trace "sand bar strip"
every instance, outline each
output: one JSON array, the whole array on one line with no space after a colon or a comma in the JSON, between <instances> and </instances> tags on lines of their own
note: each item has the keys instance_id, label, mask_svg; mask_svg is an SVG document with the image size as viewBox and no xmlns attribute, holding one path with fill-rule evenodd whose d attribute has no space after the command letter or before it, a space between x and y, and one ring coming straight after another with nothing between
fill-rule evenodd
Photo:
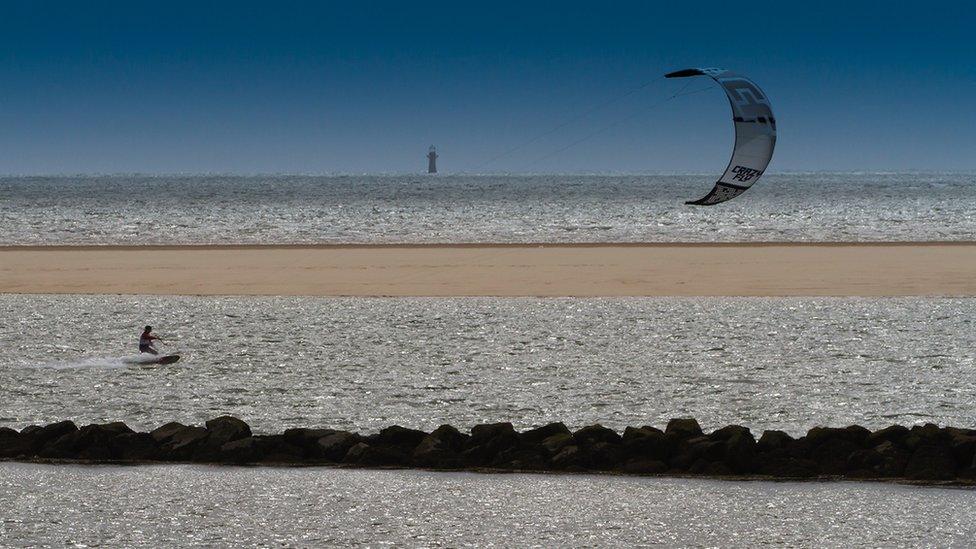
<instances>
[{"instance_id":1,"label":"sand bar strip","mask_svg":"<svg viewBox=\"0 0 976 549\"><path fill-rule=\"evenodd\" d=\"M0 246L0 293L219 295L410 296L959 296L976 296L976 242L927 242L919 243L865 243L579 244L296 245L292 246Z\"/></svg>"}]
</instances>

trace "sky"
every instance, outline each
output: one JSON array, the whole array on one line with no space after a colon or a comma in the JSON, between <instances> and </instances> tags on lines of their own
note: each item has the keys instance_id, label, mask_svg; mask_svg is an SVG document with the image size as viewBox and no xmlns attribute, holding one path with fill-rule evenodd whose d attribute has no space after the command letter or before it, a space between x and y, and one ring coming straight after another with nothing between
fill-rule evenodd
<instances>
[{"instance_id":1,"label":"sky","mask_svg":"<svg viewBox=\"0 0 976 549\"><path fill-rule=\"evenodd\" d=\"M441 172L663 173L668 172L721 173L727 162L733 139L728 105L721 91L707 79L663 80L662 73L689 67L723 67L751 76L771 98L780 136L770 170L976 171L976 9L966 2L706 2L463 2L127 1L2 1L0 10L0 174L155 173L408 173L425 170L428 145L438 146Z\"/></svg>"}]
</instances>

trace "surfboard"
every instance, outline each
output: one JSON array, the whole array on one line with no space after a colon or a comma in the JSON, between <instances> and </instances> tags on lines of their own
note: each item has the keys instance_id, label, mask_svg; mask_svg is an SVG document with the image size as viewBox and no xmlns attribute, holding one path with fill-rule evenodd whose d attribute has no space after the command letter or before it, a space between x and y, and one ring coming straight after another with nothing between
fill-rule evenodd
<instances>
[{"instance_id":1,"label":"surfboard","mask_svg":"<svg viewBox=\"0 0 976 549\"><path fill-rule=\"evenodd\" d=\"M151 363L158 364L171 364L176 362L180 360L180 355L168 355L160 357Z\"/></svg>"}]
</instances>

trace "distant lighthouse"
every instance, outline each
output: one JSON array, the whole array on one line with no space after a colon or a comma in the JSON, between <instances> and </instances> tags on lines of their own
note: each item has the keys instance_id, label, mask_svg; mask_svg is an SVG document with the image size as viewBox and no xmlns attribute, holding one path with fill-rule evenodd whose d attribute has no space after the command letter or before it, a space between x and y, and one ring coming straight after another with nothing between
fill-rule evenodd
<instances>
[{"instance_id":1,"label":"distant lighthouse","mask_svg":"<svg viewBox=\"0 0 976 549\"><path fill-rule=\"evenodd\" d=\"M427 172L430 174L437 174L436 160L438 156L436 152L436 148L431 144L427 157L428 161L428 168Z\"/></svg>"}]
</instances>

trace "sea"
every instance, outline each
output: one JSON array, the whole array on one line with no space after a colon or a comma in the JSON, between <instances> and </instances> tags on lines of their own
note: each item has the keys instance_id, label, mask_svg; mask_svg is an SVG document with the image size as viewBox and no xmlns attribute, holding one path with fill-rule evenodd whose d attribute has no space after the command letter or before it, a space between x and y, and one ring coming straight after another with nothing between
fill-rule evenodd
<instances>
[{"instance_id":1,"label":"sea","mask_svg":"<svg viewBox=\"0 0 976 549\"><path fill-rule=\"evenodd\" d=\"M220 414L237 414L261 434L301 425L373 431L392 424L430 430L445 422L463 429L482 422L510 421L520 429L560 420L572 428L597 423L618 429L628 425L664 425L670 417L695 416L706 430L732 423L801 434L814 425L936 424L976 427L976 300L950 298L389 298L0 295L0 425L16 428L69 418L80 424L119 420L142 430L173 420L197 424ZM973 490L862 483L787 483L548 475L335 470L324 468L228 468L187 465L124 467L0 463L0 546L559 546L663 545L668 546L968 546L976 536ZM768 175L744 196L714 209L683 205L711 188L711 175L184 176L0 177L0 245L251 243L860 241L975 240L976 236L976 175L961 173L801 173ZM160 350L184 356L172 366L130 365L143 324L152 324L163 339Z\"/></svg>"},{"instance_id":2,"label":"sea","mask_svg":"<svg viewBox=\"0 0 976 549\"><path fill-rule=\"evenodd\" d=\"M0 177L0 244L98 244L500 242L902 241L972 239L976 232L976 173L801 173L765 175L746 195L717 207L690 207L682 202L699 198L712 188L714 175L410 176L162 176Z\"/></svg>"}]
</instances>

